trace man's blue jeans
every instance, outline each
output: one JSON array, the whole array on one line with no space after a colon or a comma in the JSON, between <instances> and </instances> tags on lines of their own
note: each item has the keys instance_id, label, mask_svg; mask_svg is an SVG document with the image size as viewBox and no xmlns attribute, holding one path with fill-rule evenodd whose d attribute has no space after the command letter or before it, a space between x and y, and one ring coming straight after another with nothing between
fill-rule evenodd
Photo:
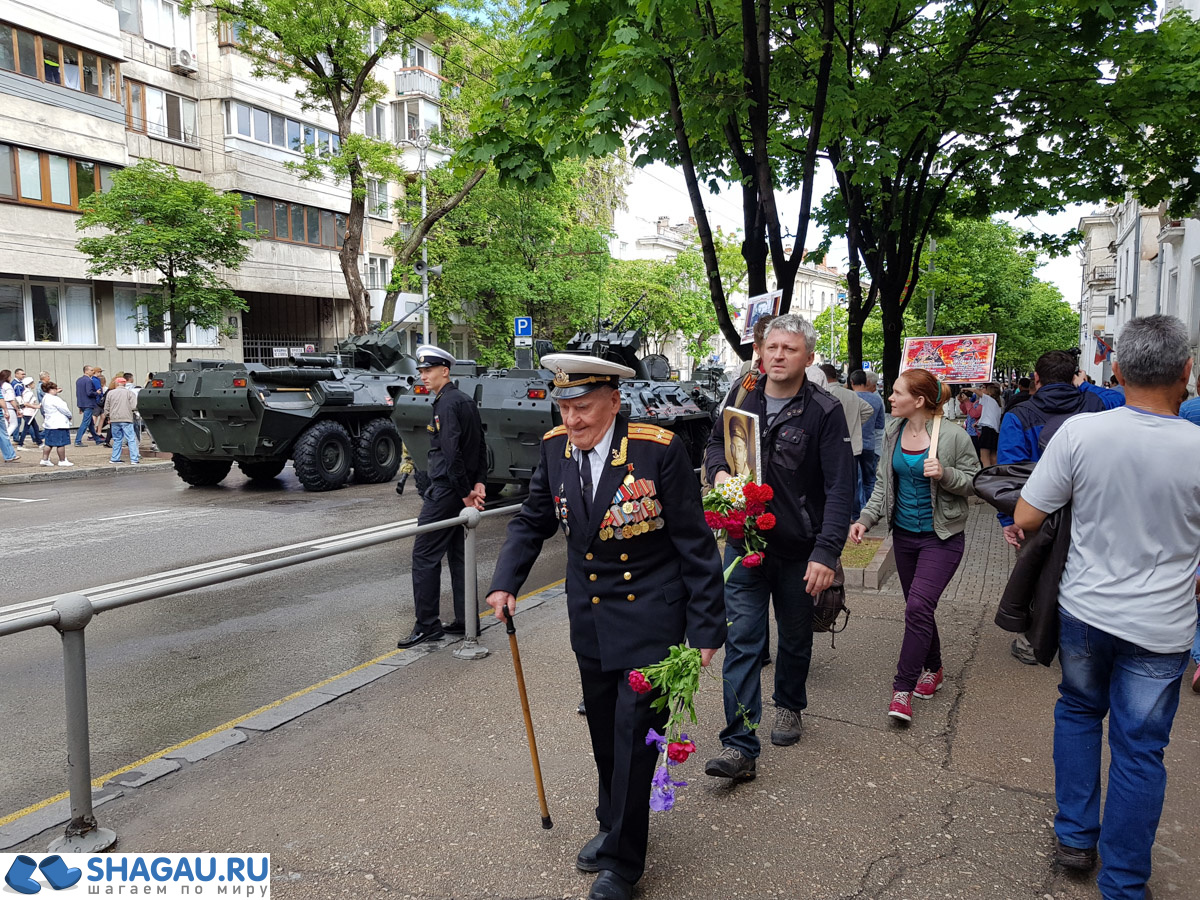
<instances>
[{"instance_id":1,"label":"man's blue jeans","mask_svg":"<svg viewBox=\"0 0 1200 900\"><path fill-rule=\"evenodd\" d=\"M1054 751L1057 812L1054 828L1059 841L1072 848L1089 849L1097 846L1104 865L1096 881L1105 900L1142 900L1151 870L1151 853L1165 795L1166 775L1163 756L1179 701L1181 679L1187 664L1188 652L1157 654L1091 626L1061 610L1059 643L1062 677L1055 712ZM1102 826L1100 812L1102 729L1106 713L1108 717L1111 760Z\"/></svg>"},{"instance_id":2,"label":"man's blue jeans","mask_svg":"<svg viewBox=\"0 0 1200 900\"><path fill-rule=\"evenodd\" d=\"M140 459L139 449L132 422L111 422L112 448L111 462L120 462L123 442L128 444L131 463L137 463Z\"/></svg>"},{"instance_id":3,"label":"man's blue jeans","mask_svg":"<svg viewBox=\"0 0 1200 900\"><path fill-rule=\"evenodd\" d=\"M90 432L93 438L97 437L93 422L94 408L88 407L81 410L81 421L76 433L75 446L83 446L84 436Z\"/></svg>"},{"instance_id":4,"label":"man's blue jeans","mask_svg":"<svg viewBox=\"0 0 1200 900\"><path fill-rule=\"evenodd\" d=\"M738 704L751 723L758 723L762 719L761 660L766 643L769 605L774 598L778 640L773 701L776 706L798 711L807 707L806 683L812 652L812 597L806 593L804 576L808 560L788 560L768 552L763 565L753 568L736 566L725 585L726 616L729 623L722 674L724 681L724 706L727 725L720 734L721 745L735 748L751 759L760 755L760 742L755 731L746 728ZM724 563L728 567L739 554L732 546L726 546Z\"/></svg>"}]
</instances>

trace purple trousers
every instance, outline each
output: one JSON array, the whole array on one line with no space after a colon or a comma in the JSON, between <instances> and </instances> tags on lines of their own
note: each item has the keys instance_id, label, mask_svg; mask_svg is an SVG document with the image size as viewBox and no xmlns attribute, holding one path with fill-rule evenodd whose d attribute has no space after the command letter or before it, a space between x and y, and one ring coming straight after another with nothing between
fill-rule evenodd
<instances>
[{"instance_id":1,"label":"purple trousers","mask_svg":"<svg viewBox=\"0 0 1200 900\"><path fill-rule=\"evenodd\" d=\"M936 608L941 595L955 574L964 553L965 537L961 532L943 541L931 532L917 534L897 529L893 529L893 549L896 567L906 601L904 635L893 686L893 691L913 691L922 669L937 671L942 665L940 640L935 620Z\"/></svg>"}]
</instances>

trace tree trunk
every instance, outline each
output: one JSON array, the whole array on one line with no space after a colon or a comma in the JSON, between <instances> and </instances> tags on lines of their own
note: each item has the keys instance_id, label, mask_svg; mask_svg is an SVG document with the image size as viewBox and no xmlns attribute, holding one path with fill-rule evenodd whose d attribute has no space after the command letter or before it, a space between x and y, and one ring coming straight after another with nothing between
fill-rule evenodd
<instances>
[{"instance_id":1,"label":"tree trunk","mask_svg":"<svg viewBox=\"0 0 1200 900\"><path fill-rule=\"evenodd\" d=\"M350 309L351 313L350 334L362 335L367 332L370 322L370 310L369 297L363 285L359 268L359 258L365 208L365 197L359 196L364 187L362 169L357 160L351 160L348 167L351 192L351 201L345 238L339 250L339 262L350 297Z\"/></svg>"},{"instance_id":2,"label":"tree trunk","mask_svg":"<svg viewBox=\"0 0 1200 900\"><path fill-rule=\"evenodd\" d=\"M887 285L880 292L879 300L883 326L884 346L883 373L885 388L885 394L890 395L893 384L898 375L901 361L903 338L903 310L901 306L902 285Z\"/></svg>"}]
</instances>

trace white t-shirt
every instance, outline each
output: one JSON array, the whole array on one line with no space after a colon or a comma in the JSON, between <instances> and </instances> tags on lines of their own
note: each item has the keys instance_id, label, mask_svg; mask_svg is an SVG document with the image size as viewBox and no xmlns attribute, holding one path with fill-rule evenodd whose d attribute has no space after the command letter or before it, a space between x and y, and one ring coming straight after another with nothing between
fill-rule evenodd
<instances>
[{"instance_id":1,"label":"white t-shirt","mask_svg":"<svg viewBox=\"0 0 1200 900\"><path fill-rule=\"evenodd\" d=\"M981 392L977 394L981 408L981 413L978 426L991 428L998 433L1001 423L1001 410L998 404L990 395Z\"/></svg>"},{"instance_id":2,"label":"white t-shirt","mask_svg":"<svg viewBox=\"0 0 1200 900\"><path fill-rule=\"evenodd\" d=\"M1059 604L1067 613L1097 628L1158 654L1189 650L1196 631L1195 573L1200 561L1200 428L1179 417L1159 415L1130 407L1074 416L1062 424L1049 443L1022 493L1022 498L1040 511L1052 512L1072 501L1071 544L1060 586Z\"/></svg>"}]
</instances>

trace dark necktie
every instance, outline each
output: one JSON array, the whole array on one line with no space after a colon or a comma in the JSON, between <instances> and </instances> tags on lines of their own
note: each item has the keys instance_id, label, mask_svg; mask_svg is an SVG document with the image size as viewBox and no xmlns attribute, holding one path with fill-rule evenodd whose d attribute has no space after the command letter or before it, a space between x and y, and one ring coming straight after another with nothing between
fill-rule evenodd
<instances>
[{"instance_id":1,"label":"dark necktie","mask_svg":"<svg viewBox=\"0 0 1200 900\"><path fill-rule=\"evenodd\" d=\"M593 480L590 459L591 450L580 450L581 456L580 472L582 487L584 517L590 519L593 496Z\"/></svg>"}]
</instances>

